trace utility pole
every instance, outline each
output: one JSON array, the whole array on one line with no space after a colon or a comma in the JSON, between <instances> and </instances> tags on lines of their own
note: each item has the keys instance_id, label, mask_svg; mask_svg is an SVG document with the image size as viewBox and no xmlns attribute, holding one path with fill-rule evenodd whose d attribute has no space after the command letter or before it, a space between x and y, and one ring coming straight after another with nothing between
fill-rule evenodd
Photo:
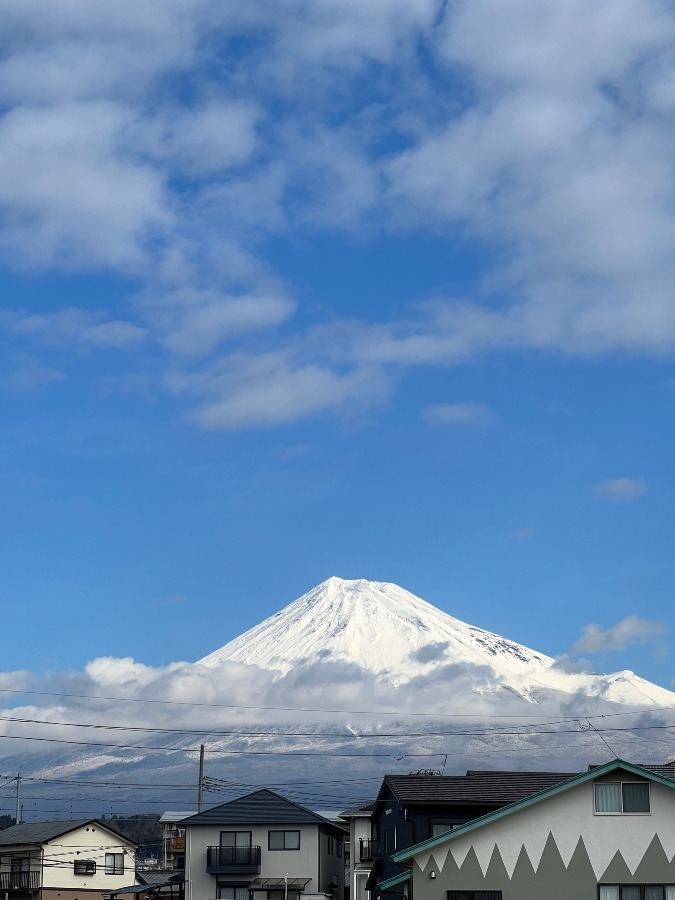
<instances>
[{"instance_id":1,"label":"utility pole","mask_svg":"<svg viewBox=\"0 0 675 900\"><path fill-rule=\"evenodd\" d=\"M197 800L198 812L202 812L203 806L203 792L204 770L204 759L205 745L201 743L200 748L199 768L198 791L198 795Z\"/></svg>"},{"instance_id":2,"label":"utility pole","mask_svg":"<svg viewBox=\"0 0 675 900\"><path fill-rule=\"evenodd\" d=\"M15 822L18 826L21 822L20 790L21 776L19 772L16 777L16 799Z\"/></svg>"}]
</instances>

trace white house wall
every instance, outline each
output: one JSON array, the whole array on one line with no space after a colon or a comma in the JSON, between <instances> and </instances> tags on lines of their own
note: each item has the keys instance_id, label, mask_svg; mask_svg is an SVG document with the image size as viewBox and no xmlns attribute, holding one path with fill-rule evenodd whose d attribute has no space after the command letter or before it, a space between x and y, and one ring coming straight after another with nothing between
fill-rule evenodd
<instances>
[{"instance_id":1,"label":"white house wall","mask_svg":"<svg viewBox=\"0 0 675 900\"><path fill-rule=\"evenodd\" d=\"M135 851L133 845L97 824L93 824L53 839L44 845L43 885L48 888L73 889L78 888L106 892L135 883ZM105 857L106 853L124 853L124 873L117 875L105 874ZM90 859L96 861L96 873L91 876L74 875L74 864L77 859Z\"/></svg>"}]
</instances>

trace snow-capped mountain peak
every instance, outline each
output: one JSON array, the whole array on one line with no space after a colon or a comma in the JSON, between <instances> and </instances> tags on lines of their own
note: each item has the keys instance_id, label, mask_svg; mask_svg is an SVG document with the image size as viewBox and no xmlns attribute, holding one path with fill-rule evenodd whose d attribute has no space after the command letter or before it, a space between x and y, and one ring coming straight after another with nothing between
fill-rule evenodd
<instances>
[{"instance_id":1,"label":"snow-capped mountain peak","mask_svg":"<svg viewBox=\"0 0 675 900\"><path fill-rule=\"evenodd\" d=\"M600 675L569 672L556 665L554 659L501 636L466 623L442 611L408 591L392 583L331 577L253 628L198 661L200 665L215 668L230 660L277 672L280 677L294 669L328 661L351 665L399 687L418 678L446 672L450 681L460 669L464 674L463 689L480 694L506 692L532 704L578 695L621 704L674 706L675 695L628 672Z\"/></svg>"},{"instance_id":2,"label":"snow-capped mountain peak","mask_svg":"<svg viewBox=\"0 0 675 900\"><path fill-rule=\"evenodd\" d=\"M226 660L244 662L283 672L300 663L331 659L353 664L375 673L387 675L396 682L406 681L435 664L458 663L482 665L499 663L499 667L516 674L531 666L549 666L553 660L514 642L456 619L395 584L331 577L257 626L200 660L201 664L212 667Z\"/></svg>"}]
</instances>

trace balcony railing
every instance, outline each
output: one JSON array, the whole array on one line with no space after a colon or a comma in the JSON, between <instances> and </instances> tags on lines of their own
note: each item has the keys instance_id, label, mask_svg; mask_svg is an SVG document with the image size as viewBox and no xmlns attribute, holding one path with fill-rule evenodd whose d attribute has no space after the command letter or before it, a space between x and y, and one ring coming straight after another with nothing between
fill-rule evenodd
<instances>
[{"instance_id":1,"label":"balcony railing","mask_svg":"<svg viewBox=\"0 0 675 900\"><path fill-rule=\"evenodd\" d=\"M381 856L380 844L380 840L366 840L360 839L360 861L367 861L376 859Z\"/></svg>"},{"instance_id":2,"label":"balcony railing","mask_svg":"<svg viewBox=\"0 0 675 900\"><path fill-rule=\"evenodd\" d=\"M0 892L23 891L30 891L39 890L41 886L41 875L40 871L32 871L28 872L6 872L0 873Z\"/></svg>"},{"instance_id":3,"label":"balcony railing","mask_svg":"<svg viewBox=\"0 0 675 900\"><path fill-rule=\"evenodd\" d=\"M224 847L207 847L207 872L214 874L233 873L260 874L261 850L260 846Z\"/></svg>"}]
</instances>

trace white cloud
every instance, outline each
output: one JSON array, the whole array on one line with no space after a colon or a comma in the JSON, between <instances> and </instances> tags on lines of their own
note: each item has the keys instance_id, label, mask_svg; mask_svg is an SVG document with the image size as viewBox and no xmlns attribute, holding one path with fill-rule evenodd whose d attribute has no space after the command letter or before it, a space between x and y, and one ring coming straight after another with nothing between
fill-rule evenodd
<instances>
[{"instance_id":1,"label":"white cloud","mask_svg":"<svg viewBox=\"0 0 675 900\"><path fill-rule=\"evenodd\" d=\"M49 108L17 108L0 117L0 204L4 209L4 227L0 232L0 252L19 264L50 265L86 268L108 266L128 270L138 267L144 260L144 244L154 232L169 224L170 214L164 200L161 174L144 163L133 160L119 149L120 134L132 119L128 110L108 102L62 104Z\"/></svg>"},{"instance_id":2,"label":"white cloud","mask_svg":"<svg viewBox=\"0 0 675 900\"><path fill-rule=\"evenodd\" d=\"M491 409L484 404L467 402L465 403L449 403L432 405L423 410L421 416L428 424L456 426L454 425L482 425L491 423L494 419L494 415Z\"/></svg>"},{"instance_id":3,"label":"white cloud","mask_svg":"<svg viewBox=\"0 0 675 900\"><path fill-rule=\"evenodd\" d=\"M344 412L380 402L406 367L457 364L499 348L595 354L618 350L660 355L675 349L674 277L675 199L673 56L675 25L664 0L574 0L553 6L525 0L443 4L438 0L268 0L219 4L206 0L122 0L106 7L81 0L7 0L3 9L0 138L0 254L10 266L111 270L139 280L141 326L107 314L90 327L54 328L61 343L84 341L109 346L139 346L143 331L171 357L235 352L233 359L181 377L200 399L196 419L215 428L287 422L322 411ZM292 317L294 287L281 287L262 261L266 238L292 229L304 234L339 229L361 237L412 228L465 234L485 243L498 261L472 298L435 298L403 317L390 313L382 297L380 320L340 322L300 333L309 317ZM265 401L269 360L279 360L272 401ZM432 65L420 65L419 44L423 42ZM251 342L263 328L267 334L264 350ZM173 390L181 379L173 372L164 381ZM32 335L44 342L47 329L36 327Z\"/></svg>"},{"instance_id":4,"label":"white cloud","mask_svg":"<svg viewBox=\"0 0 675 900\"><path fill-rule=\"evenodd\" d=\"M11 393L21 394L37 392L56 382L62 381L65 377L64 373L57 369L32 362L25 362L0 375L0 386Z\"/></svg>"},{"instance_id":5,"label":"white cloud","mask_svg":"<svg viewBox=\"0 0 675 900\"><path fill-rule=\"evenodd\" d=\"M576 642L570 652L574 655L580 653L598 653L608 651L622 651L629 643L639 642L644 643L657 636L664 634L665 628L663 623L643 619L632 614L606 630L602 630L597 624L588 624L583 630L582 637Z\"/></svg>"},{"instance_id":6,"label":"white cloud","mask_svg":"<svg viewBox=\"0 0 675 900\"><path fill-rule=\"evenodd\" d=\"M345 370L330 367L325 363L299 358L285 352L271 352L254 356L235 355L197 373L172 372L167 378L166 387L175 393L192 395L202 399L187 415L202 427L209 430L257 427L288 423L327 411L353 416L381 403L388 397L389 384L380 370L366 367L356 367Z\"/></svg>"},{"instance_id":7,"label":"white cloud","mask_svg":"<svg viewBox=\"0 0 675 900\"><path fill-rule=\"evenodd\" d=\"M593 492L598 499L610 501L632 501L641 498L646 492L646 482L642 479L622 477L605 481L595 485Z\"/></svg>"},{"instance_id":8,"label":"white cloud","mask_svg":"<svg viewBox=\"0 0 675 900\"><path fill-rule=\"evenodd\" d=\"M462 223L477 236L501 247L506 264L493 273L485 288L514 289L522 299L485 320L492 326L488 341L581 353L601 352L611 348L632 348L655 353L675 346L675 313L669 288L674 272L671 251L675 234L672 210L674 167L667 150L672 140L672 117L650 103L653 86L672 77L673 61L670 55L675 26L662 2L538 4L523 0L508 5L486 0L482 3L449 5L440 46L449 66L460 66L475 96L461 113L422 136L415 146L394 158L388 168L392 209L405 221L419 225L426 221Z\"/></svg>"},{"instance_id":9,"label":"white cloud","mask_svg":"<svg viewBox=\"0 0 675 900\"><path fill-rule=\"evenodd\" d=\"M212 289L199 290L192 288L185 288L142 300L143 311L166 346L173 353L188 356L199 356L211 354L223 340L249 332L278 325L290 317L296 306L277 286L270 285L266 291L262 286L259 292L238 296L225 294Z\"/></svg>"},{"instance_id":10,"label":"white cloud","mask_svg":"<svg viewBox=\"0 0 675 900\"><path fill-rule=\"evenodd\" d=\"M0 318L0 322L10 329L17 336L33 338L48 344L87 345L94 347L111 347L120 349L131 346L135 346L145 338L146 332L144 328L132 322L108 319L104 311L84 310L76 308L67 308L51 313L29 314L12 314L5 311Z\"/></svg>"}]
</instances>

